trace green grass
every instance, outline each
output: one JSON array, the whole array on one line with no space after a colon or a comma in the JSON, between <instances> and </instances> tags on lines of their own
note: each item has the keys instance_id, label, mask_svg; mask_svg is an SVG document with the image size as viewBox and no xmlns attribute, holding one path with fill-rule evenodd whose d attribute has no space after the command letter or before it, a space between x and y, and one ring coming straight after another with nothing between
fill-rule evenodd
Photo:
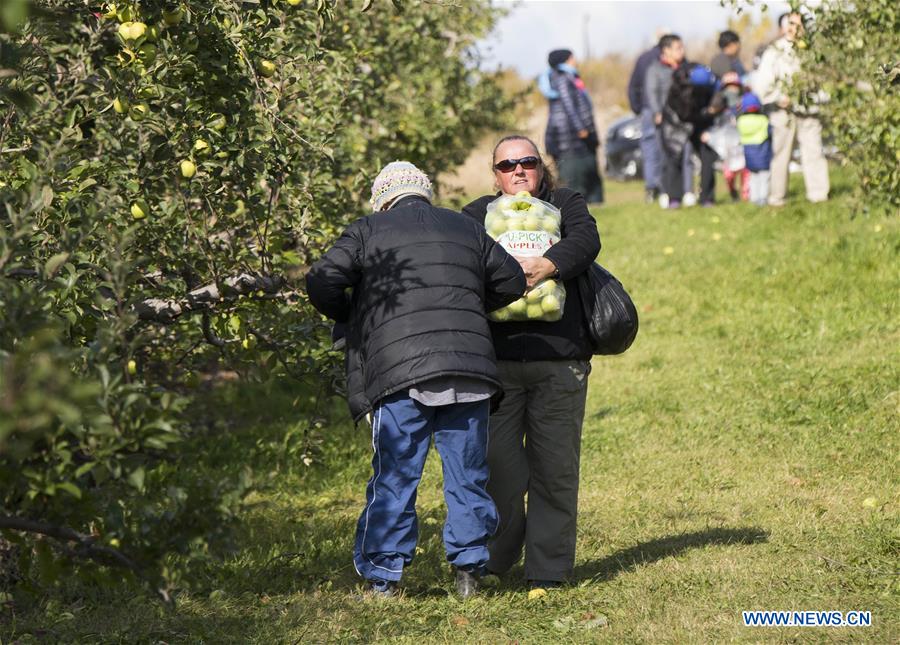
<instances>
[{"instance_id":1,"label":"green grass","mask_svg":"<svg viewBox=\"0 0 900 645\"><path fill-rule=\"evenodd\" d=\"M275 393L247 405L219 445L225 469L250 461L267 485L252 497L234 552L205 567L174 613L162 609L146 595L121 588L97 590L65 585L3 615L0 632L18 642L531 642L686 643L711 642L898 642L900 638L900 536L898 468L900 413L900 220L852 217L847 187L838 183L836 199L825 205L807 205L795 190L791 206L778 210L741 205L667 212L640 204L640 185L610 184L608 205L596 211L604 244L600 260L629 287L642 315L638 340L625 356L594 359L583 443L576 583L539 600L527 600L519 567L494 590L464 604L454 599L439 535L443 516L438 455L432 453L420 491L421 552L404 577L405 597L395 601L355 600L358 581L351 564L353 530L369 472L370 444L366 429L353 430L336 402L334 426L323 429L321 452L314 466L285 468L270 445L305 423L291 414L288 395ZM739 612L748 609L870 610L874 616L871 628L745 628ZM874 510L862 504L869 496L877 500Z\"/></svg>"}]
</instances>

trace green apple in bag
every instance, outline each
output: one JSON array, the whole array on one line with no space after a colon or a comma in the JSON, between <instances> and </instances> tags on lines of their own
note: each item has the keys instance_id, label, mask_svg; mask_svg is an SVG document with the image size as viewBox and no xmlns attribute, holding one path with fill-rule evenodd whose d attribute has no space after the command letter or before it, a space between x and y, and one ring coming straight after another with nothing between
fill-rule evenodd
<instances>
[{"instance_id":1,"label":"green apple in bag","mask_svg":"<svg viewBox=\"0 0 900 645\"><path fill-rule=\"evenodd\" d=\"M526 313L527 304L524 298L520 298L507 306L507 308L512 316L520 316Z\"/></svg>"},{"instance_id":2,"label":"green apple in bag","mask_svg":"<svg viewBox=\"0 0 900 645\"><path fill-rule=\"evenodd\" d=\"M504 307L491 313L491 317L497 322L502 322L510 320L511 315L509 307Z\"/></svg>"},{"instance_id":3,"label":"green apple in bag","mask_svg":"<svg viewBox=\"0 0 900 645\"><path fill-rule=\"evenodd\" d=\"M541 227L541 220L538 216L533 214L528 214L524 219L522 226L523 230L530 231L538 231Z\"/></svg>"},{"instance_id":4,"label":"green apple in bag","mask_svg":"<svg viewBox=\"0 0 900 645\"><path fill-rule=\"evenodd\" d=\"M527 304L526 314L529 320L537 320L541 319L544 315L544 311L539 301L535 303Z\"/></svg>"},{"instance_id":5,"label":"green apple in bag","mask_svg":"<svg viewBox=\"0 0 900 645\"><path fill-rule=\"evenodd\" d=\"M548 313L559 312L561 309L561 304L559 299L552 293L543 297L541 301L541 308L544 313Z\"/></svg>"},{"instance_id":6,"label":"green apple in bag","mask_svg":"<svg viewBox=\"0 0 900 645\"><path fill-rule=\"evenodd\" d=\"M489 235L500 243L507 252L518 257L540 257L560 239L560 212L556 207L533 197L524 191L512 196L503 194L488 205L485 220L485 228ZM505 308L490 314L490 318L496 322L515 321L558 321L561 317L565 302L565 288L558 281L550 279L543 281L521 298Z\"/></svg>"}]
</instances>

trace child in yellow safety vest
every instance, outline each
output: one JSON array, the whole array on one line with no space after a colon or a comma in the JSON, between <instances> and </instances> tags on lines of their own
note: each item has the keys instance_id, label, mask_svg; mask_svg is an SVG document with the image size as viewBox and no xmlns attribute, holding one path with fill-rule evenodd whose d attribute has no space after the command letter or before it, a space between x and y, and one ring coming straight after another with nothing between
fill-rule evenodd
<instances>
[{"instance_id":1,"label":"child in yellow safety vest","mask_svg":"<svg viewBox=\"0 0 900 645\"><path fill-rule=\"evenodd\" d=\"M746 168L750 171L750 200L757 205L766 205L769 191L770 167L772 156L771 129L768 118L761 110L761 103L758 97L751 92L746 92L742 98L739 115L737 119L737 127L744 152Z\"/></svg>"}]
</instances>

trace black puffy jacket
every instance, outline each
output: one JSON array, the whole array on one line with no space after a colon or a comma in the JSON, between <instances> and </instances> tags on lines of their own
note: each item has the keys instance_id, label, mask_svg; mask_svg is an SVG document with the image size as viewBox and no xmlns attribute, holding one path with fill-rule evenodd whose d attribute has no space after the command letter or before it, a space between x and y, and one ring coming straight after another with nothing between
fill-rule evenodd
<instances>
[{"instance_id":1,"label":"black puffy jacket","mask_svg":"<svg viewBox=\"0 0 900 645\"><path fill-rule=\"evenodd\" d=\"M347 324L348 403L356 421L386 396L436 377L455 375L479 378L500 388L492 339L485 313L506 306L525 292L525 278L520 265L486 234L483 227L454 211L432 206L426 199L412 196L401 199L392 209L364 217L351 224L329 251L311 267L306 279L308 295L313 306L328 317Z\"/></svg>"},{"instance_id":2,"label":"black puffy jacket","mask_svg":"<svg viewBox=\"0 0 900 645\"><path fill-rule=\"evenodd\" d=\"M556 322L533 321L490 323L498 359L516 361L565 360L589 360L593 352L583 313L576 277L590 267L601 248L596 222L590 213L582 195L568 188L558 188L552 191L544 189L535 196L554 205L561 210L561 239L545 252L544 256L552 261L557 268L566 291L566 298L562 318ZM487 207L498 195L486 195L463 207L463 213L471 217L483 226Z\"/></svg>"}]
</instances>

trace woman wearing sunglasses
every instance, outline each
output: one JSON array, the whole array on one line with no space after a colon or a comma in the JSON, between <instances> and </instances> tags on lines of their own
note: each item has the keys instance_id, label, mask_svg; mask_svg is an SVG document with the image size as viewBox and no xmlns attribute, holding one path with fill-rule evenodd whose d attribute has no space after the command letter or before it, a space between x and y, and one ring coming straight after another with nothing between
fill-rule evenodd
<instances>
[{"instance_id":1,"label":"woman wearing sunglasses","mask_svg":"<svg viewBox=\"0 0 900 645\"><path fill-rule=\"evenodd\" d=\"M512 322L490 323L504 395L498 410L490 417L489 469L488 491L495 502L500 518L499 527L490 544L489 572L503 575L525 554L525 576L532 588L556 587L570 578L574 565L580 445L590 363L592 353L575 278L589 267L601 249L597 226L581 194L567 188L557 188L535 144L527 137L515 135L502 138L494 148L492 165L497 193L480 197L466 206L462 212L484 223L487 205L502 193L512 195L524 191L561 209L561 239L541 257L518 257L530 288L545 278L555 277L565 283L566 297L562 319L555 322ZM527 522L525 503L526 493L528 497Z\"/></svg>"}]
</instances>

